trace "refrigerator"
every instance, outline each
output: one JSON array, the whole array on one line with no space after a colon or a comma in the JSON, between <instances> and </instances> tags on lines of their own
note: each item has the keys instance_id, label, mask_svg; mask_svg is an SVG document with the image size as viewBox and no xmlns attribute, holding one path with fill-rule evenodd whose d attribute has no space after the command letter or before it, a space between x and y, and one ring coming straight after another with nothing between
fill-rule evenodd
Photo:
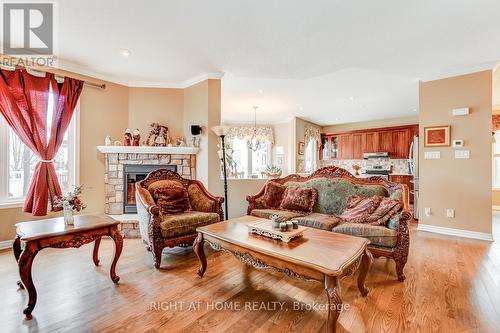
<instances>
[{"instance_id":1,"label":"refrigerator","mask_svg":"<svg viewBox=\"0 0 500 333\"><path fill-rule=\"evenodd\" d=\"M414 195L413 214L414 217L417 221L419 217L418 209L419 185L419 138L418 136L414 136L410 146L408 160L409 158L409 171L413 178L411 181L414 185L414 189L410 193Z\"/></svg>"}]
</instances>

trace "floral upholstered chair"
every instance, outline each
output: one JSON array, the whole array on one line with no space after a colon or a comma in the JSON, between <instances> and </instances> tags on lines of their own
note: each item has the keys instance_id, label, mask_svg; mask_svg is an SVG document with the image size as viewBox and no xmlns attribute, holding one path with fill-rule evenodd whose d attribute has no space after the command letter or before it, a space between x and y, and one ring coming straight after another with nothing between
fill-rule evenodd
<instances>
[{"instance_id":1,"label":"floral upholstered chair","mask_svg":"<svg viewBox=\"0 0 500 333\"><path fill-rule=\"evenodd\" d=\"M136 183L136 195L137 209L139 216L139 225L141 236L148 249L152 253L154 266L160 269L162 252L165 247L181 246L186 247L192 245L197 235L196 228L223 220L222 203L224 198L212 196L206 189L200 181L183 178L174 171L163 169L152 172L143 180Z\"/></svg>"}]
</instances>

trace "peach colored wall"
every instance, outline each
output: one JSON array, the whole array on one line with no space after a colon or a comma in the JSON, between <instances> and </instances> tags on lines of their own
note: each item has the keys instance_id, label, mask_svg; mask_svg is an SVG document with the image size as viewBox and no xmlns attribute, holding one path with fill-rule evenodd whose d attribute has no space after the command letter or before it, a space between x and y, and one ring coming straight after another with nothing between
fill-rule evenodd
<instances>
[{"instance_id":1,"label":"peach colored wall","mask_svg":"<svg viewBox=\"0 0 500 333\"><path fill-rule=\"evenodd\" d=\"M295 167L295 171L292 170L292 172L304 172L305 162L304 155L299 155L298 150L298 146L299 142L304 142L305 125L308 124L315 127L319 128L321 130L320 126L310 122L297 117L295 117L295 122L293 122L295 127L295 149L295 153L294 155L296 160Z\"/></svg>"},{"instance_id":2,"label":"peach colored wall","mask_svg":"<svg viewBox=\"0 0 500 333\"><path fill-rule=\"evenodd\" d=\"M491 234L492 227L491 196L492 169L491 150L492 71L484 71L471 74L439 80L420 83L420 110L419 115L421 144L420 157L420 219L419 223L436 226L467 230ZM465 139L464 150L470 150L470 159L463 160L454 158L454 147L443 147L427 148L423 147L424 126L451 125L451 139ZM471 115L454 118L451 114L451 110L458 107L471 107ZM441 159L435 160L427 160L423 158L426 151L441 151ZM446 208L455 208L455 218L446 218ZM430 207L433 215L426 217L423 213L424 207Z\"/></svg>"},{"instance_id":3,"label":"peach colored wall","mask_svg":"<svg viewBox=\"0 0 500 333\"><path fill-rule=\"evenodd\" d=\"M405 125L418 124L419 121L417 113L415 116L394 118L378 120L358 122L354 123L348 123L335 125L323 126L322 129L322 133L339 133L354 130L368 129L375 128L381 128L385 127Z\"/></svg>"},{"instance_id":4,"label":"peach colored wall","mask_svg":"<svg viewBox=\"0 0 500 333\"><path fill-rule=\"evenodd\" d=\"M183 137L185 134L183 123L184 94L182 89L150 88L129 88L128 107L128 125L132 131L137 127L141 133L142 142L146 139L150 130L150 126L151 122L158 122L169 127L169 132L170 136L174 142L177 137Z\"/></svg>"}]
</instances>

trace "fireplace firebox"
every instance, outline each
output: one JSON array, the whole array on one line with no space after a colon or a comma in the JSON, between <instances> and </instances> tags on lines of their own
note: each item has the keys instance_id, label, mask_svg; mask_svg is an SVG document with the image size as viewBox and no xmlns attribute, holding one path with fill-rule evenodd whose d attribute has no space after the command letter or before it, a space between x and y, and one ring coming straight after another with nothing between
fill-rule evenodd
<instances>
[{"instance_id":1,"label":"fireplace firebox","mask_svg":"<svg viewBox=\"0 0 500 333\"><path fill-rule=\"evenodd\" d=\"M133 214L137 213L136 201L135 194L135 183L146 178L149 173L156 170L161 169L166 169L171 170L177 172L177 165L164 165L154 164L150 165L136 164L125 164L123 168L124 173L123 177L124 181L124 189L123 212L126 214Z\"/></svg>"}]
</instances>

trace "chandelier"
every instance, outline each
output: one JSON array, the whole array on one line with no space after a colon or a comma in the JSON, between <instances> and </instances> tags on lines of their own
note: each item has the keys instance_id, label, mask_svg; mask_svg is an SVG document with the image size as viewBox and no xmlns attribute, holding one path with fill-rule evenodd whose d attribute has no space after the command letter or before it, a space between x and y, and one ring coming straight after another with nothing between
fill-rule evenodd
<instances>
[{"instance_id":1,"label":"chandelier","mask_svg":"<svg viewBox=\"0 0 500 333\"><path fill-rule=\"evenodd\" d=\"M261 148L262 143L259 137L258 138L257 131L258 131L256 117L258 106L253 106L254 112L254 125L252 129L251 127L252 134L247 143L249 149L250 149L255 152Z\"/></svg>"}]
</instances>

